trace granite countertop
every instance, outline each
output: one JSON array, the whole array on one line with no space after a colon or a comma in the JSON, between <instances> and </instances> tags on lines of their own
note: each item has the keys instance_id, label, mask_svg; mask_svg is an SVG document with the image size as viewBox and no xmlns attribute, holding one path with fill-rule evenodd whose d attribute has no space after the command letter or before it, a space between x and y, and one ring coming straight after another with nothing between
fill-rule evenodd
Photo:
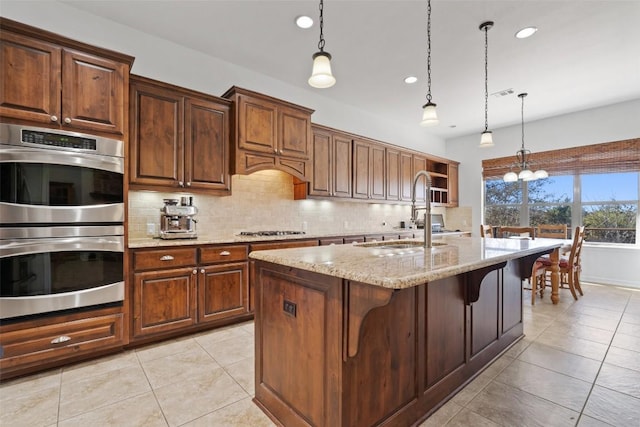
<instances>
[{"instance_id":1,"label":"granite countertop","mask_svg":"<svg viewBox=\"0 0 640 427\"><path fill-rule=\"evenodd\" d=\"M558 248L567 243L563 240L549 239L524 240L516 239L496 239L444 237L433 242L438 244L430 249L426 255L421 245L398 249L385 249L383 245L393 243L391 241L369 244L354 244L260 251L250 252L250 258L266 261L299 269L320 273L388 288L401 289L419 285L427 282L452 276L528 255L538 253L542 250ZM399 240L395 243L407 243L407 240ZM412 238L412 242L420 242Z\"/></svg>"},{"instance_id":2,"label":"granite countertop","mask_svg":"<svg viewBox=\"0 0 640 427\"><path fill-rule=\"evenodd\" d=\"M355 236L402 233L407 232L422 233L422 229L386 229L377 231L373 230L363 231L354 231L335 233L313 234L282 235L260 236L243 236L235 234L225 233L214 235L202 235L195 239L171 239L167 240L158 238L145 238L129 239L128 244L128 248L140 248L169 247L195 245L210 244L231 244L236 243L243 244L258 242L312 239L326 238L348 236ZM439 233L434 233L434 238L449 235L459 235L471 232L443 232Z\"/></svg>"}]
</instances>

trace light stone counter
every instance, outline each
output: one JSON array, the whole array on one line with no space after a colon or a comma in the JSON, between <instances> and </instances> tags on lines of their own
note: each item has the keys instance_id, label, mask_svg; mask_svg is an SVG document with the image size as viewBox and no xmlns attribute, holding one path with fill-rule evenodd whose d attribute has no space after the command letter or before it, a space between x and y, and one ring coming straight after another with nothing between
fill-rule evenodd
<instances>
[{"instance_id":1,"label":"light stone counter","mask_svg":"<svg viewBox=\"0 0 640 427\"><path fill-rule=\"evenodd\" d=\"M421 246L399 249L388 249L370 244L341 245L258 251L250 252L250 258L351 280L387 288L402 289L419 285L435 280L453 276L488 266L561 247L566 241L551 239L523 240L513 239L445 237L434 241L435 246L426 253ZM406 243L406 240L399 240L395 243ZM392 244L390 240L379 244Z\"/></svg>"}]
</instances>

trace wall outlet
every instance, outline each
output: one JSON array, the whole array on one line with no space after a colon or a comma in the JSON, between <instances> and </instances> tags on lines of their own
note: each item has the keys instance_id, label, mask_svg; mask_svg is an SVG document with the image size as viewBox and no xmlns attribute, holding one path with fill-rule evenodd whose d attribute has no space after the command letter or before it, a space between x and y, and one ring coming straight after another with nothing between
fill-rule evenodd
<instances>
[{"instance_id":1,"label":"wall outlet","mask_svg":"<svg viewBox=\"0 0 640 427\"><path fill-rule=\"evenodd\" d=\"M156 232L156 227L154 223L147 223L146 228L147 226L147 233L145 233L149 236L155 236Z\"/></svg>"}]
</instances>

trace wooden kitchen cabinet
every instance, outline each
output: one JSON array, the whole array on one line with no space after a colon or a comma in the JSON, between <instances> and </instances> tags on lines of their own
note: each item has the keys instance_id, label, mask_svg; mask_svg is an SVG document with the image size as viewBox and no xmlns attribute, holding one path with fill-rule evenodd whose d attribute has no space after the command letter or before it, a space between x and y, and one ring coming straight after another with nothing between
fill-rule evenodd
<instances>
[{"instance_id":1,"label":"wooden kitchen cabinet","mask_svg":"<svg viewBox=\"0 0 640 427\"><path fill-rule=\"evenodd\" d=\"M138 76L132 76L130 91L131 105L130 182L133 189L164 189L169 190L182 189L216 195L229 195L231 191L229 165L230 104L227 100L208 95Z\"/></svg>"},{"instance_id":2,"label":"wooden kitchen cabinet","mask_svg":"<svg viewBox=\"0 0 640 427\"><path fill-rule=\"evenodd\" d=\"M132 340L153 337L161 338L169 333L195 331L204 327L215 326L234 318L242 319L249 318L248 295L248 266L246 245L201 245L203 246L184 248L140 249L133 250L133 319Z\"/></svg>"},{"instance_id":3,"label":"wooden kitchen cabinet","mask_svg":"<svg viewBox=\"0 0 640 427\"><path fill-rule=\"evenodd\" d=\"M353 163L354 167L353 178L353 197L360 199L374 199L381 200L385 199L385 171L386 167L385 160L385 147L378 143L355 139L353 145Z\"/></svg>"},{"instance_id":4,"label":"wooden kitchen cabinet","mask_svg":"<svg viewBox=\"0 0 640 427\"><path fill-rule=\"evenodd\" d=\"M0 93L0 115L5 120L23 124L30 124L73 131L89 131L100 133L123 135L126 125L126 109L128 98L129 72L134 58L119 53L91 46L3 18L0 21L0 47L1 53L0 72L3 76Z\"/></svg>"},{"instance_id":5,"label":"wooden kitchen cabinet","mask_svg":"<svg viewBox=\"0 0 640 427\"><path fill-rule=\"evenodd\" d=\"M312 162L311 177L308 189L308 195L313 196L348 198L352 197L352 140L349 135L335 130L317 125L312 125L313 136L312 147Z\"/></svg>"},{"instance_id":6,"label":"wooden kitchen cabinet","mask_svg":"<svg viewBox=\"0 0 640 427\"><path fill-rule=\"evenodd\" d=\"M232 173L247 174L266 169L276 169L284 171L303 181L310 181L310 153L312 136L311 129L311 116L313 110L234 86L222 96L233 101L233 150Z\"/></svg>"},{"instance_id":7,"label":"wooden kitchen cabinet","mask_svg":"<svg viewBox=\"0 0 640 427\"><path fill-rule=\"evenodd\" d=\"M386 152L386 169L385 173L386 179L386 199L390 201L401 201L400 195L401 187L400 188L401 178L400 149L398 149L387 147Z\"/></svg>"},{"instance_id":8,"label":"wooden kitchen cabinet","mask_svg":"<svg viewBox=\"0 0 640 427\"><path fill-rule=\"evenodd\" d=\"M6 379L106 353L120 351L128 341L126 337L125 316L121 306L70 314L62 315L18 322L4 322L0 327L0 378Z\"/></svg>"},{"instance_id":9,"label":"wooden kitchen cabinet","mask_svg":"<svg viewBox=\"0 0 640 427\"><path fill-rule=\"evenodd\" d=\"M448 207L459 207L459 192L458 177L459 163L455 162L450 162L448 165Z\"/></svg>"}]
</instances>

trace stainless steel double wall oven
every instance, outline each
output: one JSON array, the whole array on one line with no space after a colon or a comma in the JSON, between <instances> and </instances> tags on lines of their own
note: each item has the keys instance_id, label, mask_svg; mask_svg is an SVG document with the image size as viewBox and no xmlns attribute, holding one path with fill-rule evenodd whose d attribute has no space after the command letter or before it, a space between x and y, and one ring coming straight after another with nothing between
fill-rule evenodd
<instances>
[{"instance_id":1,"label":"stainless steel double wall oven","mask_svg":"<svg viewBox=\"0 0 640 427\"><path fill-rule=\"evenodd\" d=\"M14 319L41 314L121 302L124 297L123 261L124 257L124 146L123 141L70 132L0 123L0 319Z\"/></svg>"}]
</instances>

